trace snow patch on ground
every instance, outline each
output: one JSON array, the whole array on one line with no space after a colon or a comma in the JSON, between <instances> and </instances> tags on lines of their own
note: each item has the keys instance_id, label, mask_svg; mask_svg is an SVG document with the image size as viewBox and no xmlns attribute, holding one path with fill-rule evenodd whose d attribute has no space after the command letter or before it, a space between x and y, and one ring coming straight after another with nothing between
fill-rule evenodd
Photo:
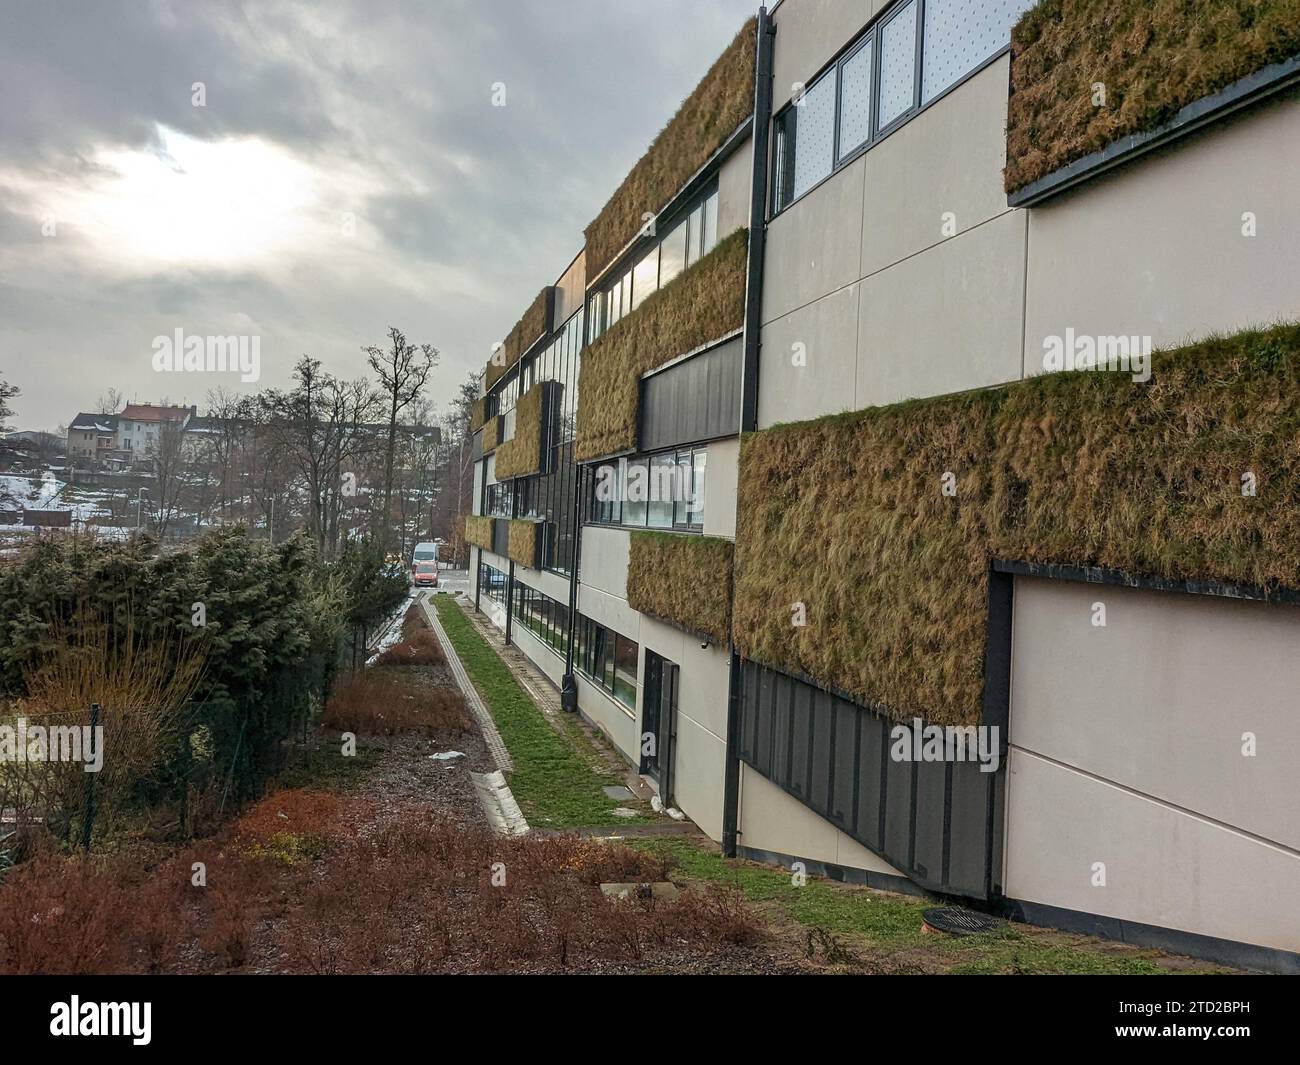
<instances>
[{"instance_id":1,"label":"snow patch on ground","mask_svg":"<svg viewBox=\"0 0 1300 1065\"><path fill-rule=\"evenodd\" d=\"M375 647L374 652L366 661L365 665L369 667L386 651L401 641L402 631L402 620L417 598L417 593L411 591L389 620L388 627L379 642Z\"/></svg>"}]
</instances>

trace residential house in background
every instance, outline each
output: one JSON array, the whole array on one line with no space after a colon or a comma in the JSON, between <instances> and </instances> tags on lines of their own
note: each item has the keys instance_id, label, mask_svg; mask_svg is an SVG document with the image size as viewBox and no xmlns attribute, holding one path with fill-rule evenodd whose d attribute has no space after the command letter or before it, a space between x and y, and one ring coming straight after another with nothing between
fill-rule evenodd
<instances>
[{"instance_id":1,"label":"residential house in background","mask_svg":"<svg viewBox=\"0 0 1300 1065\"><path fill-rule=\"evenodd\" d=\"M66 457L69 465L101 468L109 466L116 456L118 445L118 415L86 412L78 414L68 426Z\"/></svg>"},{"instance_id":2,"label":"residential house in background","mask_svg":"<svg viewBox=\"0 0 1300 1065\"><path fill-rule=\"evenodd\" d=\"M117 447L120 454L119 458L127 465L148 459L156 451L164 428L170 426L183 430L191 419L197 416L197 406L183 406L155 405L147 403L129 403L117 417L118 431Z\"/></svg>"}]
</instances>

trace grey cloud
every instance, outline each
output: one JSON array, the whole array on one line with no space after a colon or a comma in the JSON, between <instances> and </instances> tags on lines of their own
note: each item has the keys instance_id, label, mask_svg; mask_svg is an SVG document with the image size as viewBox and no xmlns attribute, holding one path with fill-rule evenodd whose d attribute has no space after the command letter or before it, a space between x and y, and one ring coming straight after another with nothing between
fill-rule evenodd
<instances>
[{"instance_id":1,"label":"grey cloud","mask_svg":"<svg viewBox=\"0 0 1300 1065\"><path fill-rule=\"evenodd\" d=\"M111 148L154 148L159 125L208 141L233 136L260 136L341 181L325 198L345 196L345 175L367 178L374 193L346 206L379 240L379 265L358 277L343 246L322 263L288 249L269 262L238 270L202 269L185 262L126 279L106 274L104 263L76 256L78 234L60 236L62 255L44 254L31 234L34 203L0 192L0 262L19 263L0 284L0 373L24 387L17 422L35 427L57 425L111 385L144 399L165 386L141 367L140 340L179 325L192 332L216 331L234 315L245 315L263 333L263 385L284 383L297 355L307 350L349 377L363 372L358 346L378 340L390 322L442 349L433 399L449 399L466 372L481 369L490 348L580 247L583 228L756 4L748 0L662 0L648 5L603 0L271 3L0 2L0 173L19 173L29 188L92 185L100 176L96 154ZM79 370L48 381L22 350L50 351ZM208 107L189 105L193 81L207 83ZM490 106L491 86L505 83L507 107ZM428 279L415 293L391 282L397 276ZM185 388L194 402L213 381Z\"/></svg>"}]
</instances>

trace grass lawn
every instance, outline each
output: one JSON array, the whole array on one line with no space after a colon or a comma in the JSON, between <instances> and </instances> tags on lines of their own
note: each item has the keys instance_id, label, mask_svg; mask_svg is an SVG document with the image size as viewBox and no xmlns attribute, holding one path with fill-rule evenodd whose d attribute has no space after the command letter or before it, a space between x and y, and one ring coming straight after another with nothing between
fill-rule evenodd
<instances>
[{"instance_id":1,"label":"grass lawn","mask_svg":"<svg viewBox=\"0 0 1300 1065\"><path fill-rule=\"evenodd\" d=\"M623 782L600 766L585 733L572 715L561 715L558 724L563 734L550 724L493 648L482 638L450 595L436 594L428 597L464 666L491 714L515 765L508 783L530 826L541 828L574 828L636 823L645 817L619 818L611 812L619 806L636 806L607 798L601 788Z\"/></svg>"},{"instance_id":2,"label":"grass lawn","mask_svg":"<svg viewBox=\"0 0 1300 1065\"><path fill-rule=\"evenodd\" d=\"M1155 951L1019 924L1010 924L997 933L959 938L921 932L921 911L937 904L929 900L850 886L810 877L802 888L794 886L790 872L754 863L726 860L686 839L629 840L630 844L673 857L684 879L727 884L735 888L794 944L811 945L813 955L831 963L881 972L936 972L952 974L1088 974L1143 975L1176 972L1222 972L1211 963L1191 962Z\"/></svg>"}]
</instances>

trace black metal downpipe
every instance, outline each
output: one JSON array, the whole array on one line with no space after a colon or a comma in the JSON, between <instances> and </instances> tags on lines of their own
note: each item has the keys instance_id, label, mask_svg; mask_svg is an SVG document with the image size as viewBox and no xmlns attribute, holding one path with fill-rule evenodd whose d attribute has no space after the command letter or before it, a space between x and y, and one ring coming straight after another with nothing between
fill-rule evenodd
<instances>
[{"instance_id":1,"label":"black metal downpipe","mask_svg":"<svg viewBox=\"0 0 1300 1065\"><path fill-rule=\"evenodd\" d=\"M769 146L772 106L773 47L776 29L765 6L758 11L755 87L753 118L751 203L747 270L740 436L756 429L757 415L762 293L767 209ZM741 663L733 637L731 642L724 781L722 847L725 857L736 857L737 851L740 768L739 753Z\"/></svg>"},{"instance_id":2,"label":"black metal downpipe","mask_svg":"<svg viewBox=\"0 0 1300 1065\"><path fill-rule=\"evenodd\" d=\"M574 462L573 545L570 573L568 610L569 625L566 643L565 668L561 688L561 707L565 712L578 713L578 694L574 675L573 660L575 634L578 623L576 610L577 602L578 576L583 524L584 477L585 467Z\"/></svg>"}]
</instances>

